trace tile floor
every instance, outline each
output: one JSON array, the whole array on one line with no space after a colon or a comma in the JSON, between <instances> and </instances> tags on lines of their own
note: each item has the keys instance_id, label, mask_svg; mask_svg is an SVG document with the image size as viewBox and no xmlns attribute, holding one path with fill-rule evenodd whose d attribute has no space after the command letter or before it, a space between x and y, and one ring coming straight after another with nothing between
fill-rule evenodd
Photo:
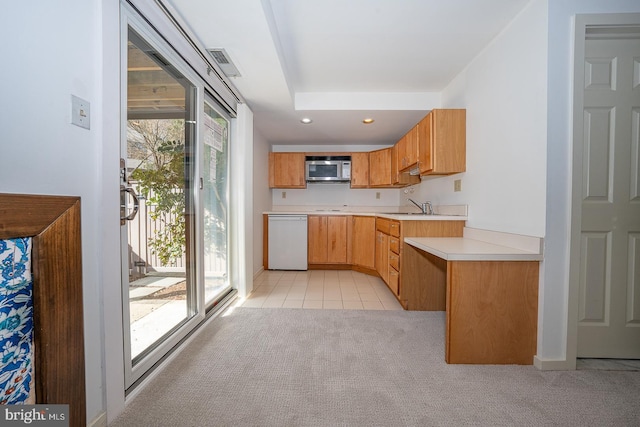
<instances>
[{"instance_id":1,"label":"tile floor","mask_svg":"<svg viewBox=\"0 0 640 427\"><path fill-rule=\"evenodd\" d=\"M310 270L308 271L263 271L254 282L254 292L240 305L244 307L328 309L389 310L402 310L402 306L380 278L349 270Z\"/></svg>"}]
</instances>

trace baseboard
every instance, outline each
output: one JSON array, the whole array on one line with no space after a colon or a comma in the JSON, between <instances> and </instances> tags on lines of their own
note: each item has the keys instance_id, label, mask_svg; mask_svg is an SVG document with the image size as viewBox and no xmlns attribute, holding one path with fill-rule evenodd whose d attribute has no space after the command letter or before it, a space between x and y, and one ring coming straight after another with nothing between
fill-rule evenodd
<instances>
[{"instance_id":1,"label":"baseboard","mask_svg":"<svg viewBox=\"0 0 640 427\"><path fill-rule=\"evenodd\" d=\"M106 412L103 411L96 417L90 422L86 425L89 427L106 427L107 425L107 416Z\"/></svg>"},{"instance_id":2,"label":"baseboard","mask_svg":"<svg viewBox=\"0 0 640 427\"><path fill-rule=\"evenodd\" d=\"M260 267L260 269L256 272L254 273L253 278L254 282L257 278L257 277L265 271L264 268L265 267Z\"/></svg>"},{"instance_id":3,"label":"baseboard","mask_svg":"<svg viewBox=\"0 0 640 427\"><path fill-rule=\"evenodd\" d=\"M565 359L542 359L535 355L534 358L534 366L539 370L545 371L560 370L575 370L576 366L575 359L573 362Z\"/></svg>"}]
</instances>

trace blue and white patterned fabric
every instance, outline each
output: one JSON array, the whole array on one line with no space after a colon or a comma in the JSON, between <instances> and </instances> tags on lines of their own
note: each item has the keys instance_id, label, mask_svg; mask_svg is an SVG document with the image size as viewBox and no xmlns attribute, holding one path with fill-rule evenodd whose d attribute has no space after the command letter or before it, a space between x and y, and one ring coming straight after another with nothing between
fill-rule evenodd
<instances>
[{"instance_id":1,"label":"blue and white patterned fabric","mask_svg":"<svg viewBox=\"0 0 640 427\"><path fill-rule=\"evenodd\" d=\"M17 238L6 240L0 240L0 404L35 403L32 391L33 367L33 315L31 257L31 238Z\"/></svg>"}]
</instances>

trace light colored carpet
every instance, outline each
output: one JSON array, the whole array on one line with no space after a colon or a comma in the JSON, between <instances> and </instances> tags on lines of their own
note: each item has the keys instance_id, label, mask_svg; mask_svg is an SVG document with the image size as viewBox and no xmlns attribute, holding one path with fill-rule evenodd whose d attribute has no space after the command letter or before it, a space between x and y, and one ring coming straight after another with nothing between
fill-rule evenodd
<instances>
[{"instance_id":1,"label":"light colored carpet","mask_svg":"<svg viewBox=\"0 0 640 427\"><path fill-rule=\"evenodd\" d=\"M444 361L444 312L369 311L237 308L231 315L213 320L128 406L112 426L477 426L640 426L640 371L583 371L541 372L530 366L447 365Z\"/></svg>"}]
</instances>

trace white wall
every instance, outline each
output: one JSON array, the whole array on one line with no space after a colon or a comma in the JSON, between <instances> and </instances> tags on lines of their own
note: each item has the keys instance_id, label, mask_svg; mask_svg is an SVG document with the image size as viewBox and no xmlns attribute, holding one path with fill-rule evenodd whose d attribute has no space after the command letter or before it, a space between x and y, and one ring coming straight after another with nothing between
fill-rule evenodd
<instances>
[{"instance_id":1,"label":"white wall","mask_svg":"<svg viewBox=\"0 0 640 427\"><path fill-rule=\"evenodd\" d=\"M263 217L261 213L272 210L271 192L268 181L268 164L270 145L262 135L254 130L253 157L253 184L254 200L253 223L254 248L253 253L253 274L255 275L261 271L263 264Z\"/></svg>"},{"instance_id":2,"label":"white wall","mask_svg":"<svg viewBox=\"0 0 640 427\"><path fill-rule=\"evenodd\" d=\"M539 298L542 305L540 329L539 333L542 339L539 343L538 357L544 362L565 361L567 357L567 351L568 333L576 333L567 330L569 273L569 240L571 220L571 183L573 75L573 50L574 44L573 21L576 14L600 13L640 13L640 3L636 0L549 0L549 21L548 25L549 43L548 77L547 186L547 221L546 225L544 287Z\"/></svg>"},{"instance_id":3,"label":"white wall","mask_svg":"<svg viewBox=\"0 0 640 427\"><path fill-rule=\"evenodd\" d=\"M231 149L231 204L234 215L231 221L231 250L236 255L232 257L232 283L241 297L245 297L253 290L254 258L248 255L253 253L255 247L253 226L254 214L254 194L253 190L254 176L253 167L254 163L253 140L254 135L253 126L253 114L246 104L239 104L237 118L233 122Z\"/></svg>"},{"instance_id":4,"label":"white wall","mask_svg":"<svg viewBox=\"0 0 640 427\"><path fill-rule=\"evenodd\" d=\"M546 120L547 12L545 0L534 0L443 90L443 108L467 108L467 168L465 173L447 177L424 178L415 196L422 200L430 200L436 204L469 204L469 226L485 229L543 237L545 230ZM462 179L462 192L454 192L454 179Z\"/></svg>"},{"instance_id":5,"label":"white wall","mask_svg":"<svg viewBox=\"0 0 640 427\"><path fill-rule=\"evenodd\" d=\"M101 160L101 178L97 190L101 190L101 248L100 261L101 271L102 303L104 354L103 370L104 376L103 404L107 414L107 421L113 420L124 408L124 379L122 293L121 278L119 209L106 209L107 206L120 206L120 193L118 188L120 180L119 171L121 124L120 85L120 10L118 2L102 0L103 5L102 16L102 35L103 49L101 82L102 86L102 101L101 110L96 111L95 118L102 121Z\"/></svg>"},{"instance_id":6,"label":"white wall","mask_svg":"<svg viewBox=\"0 0 640 427\"><path fill-rule=\"evenodd\" d=\"M104 359L102 293L103 226L109 206L103 202L101 189L104 122L101 118L103 111L102 85L103 65L103 24L117 24L117 2L60 0L55 2L41 1L27 5L20 2L8 2L2 6L3 24L0 28L2 66L2 114L0 118L0 192L81 196L82 247L87 413L89 422L104 411ZM91 102L91 130L86 130L70 124L71 94ZM118 211L117 201L111 210ZM111 142L117 146L117 139Z\"/></svg>"}]
</instances>

